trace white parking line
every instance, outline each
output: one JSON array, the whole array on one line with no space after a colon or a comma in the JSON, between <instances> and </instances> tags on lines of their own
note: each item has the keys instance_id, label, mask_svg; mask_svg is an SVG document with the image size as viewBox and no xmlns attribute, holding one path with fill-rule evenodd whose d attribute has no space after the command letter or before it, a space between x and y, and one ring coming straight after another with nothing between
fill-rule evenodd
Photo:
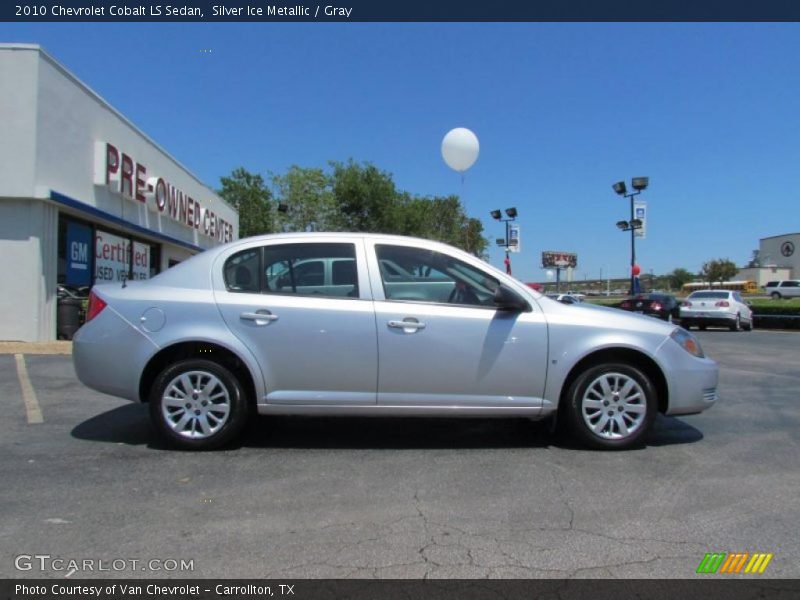
<instances>
[{"instance_id":1,"label":"white parking line","mask_svg":"<svg viewBox=\"0 0 800 600\"><path fill-rule=\"evenodd\" d=\"M23 354L15 354L16 367L19 380L26 409L28 424L38 424L43 423L43 416L34 390L29 378Z\"/></svg>"}]
</instances>

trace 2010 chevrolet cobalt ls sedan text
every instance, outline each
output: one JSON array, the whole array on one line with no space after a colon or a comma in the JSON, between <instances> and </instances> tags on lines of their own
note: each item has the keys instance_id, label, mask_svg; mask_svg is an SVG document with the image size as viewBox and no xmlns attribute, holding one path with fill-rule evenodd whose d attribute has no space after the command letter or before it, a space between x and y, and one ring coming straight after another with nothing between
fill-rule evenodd
<instances>
[{"instance_id":1,"label":"2010 chevrolet cobalt ls sedan text","mask_svg":"<svg viewBox=\"0 0 800 600\"><path fill-rule=\"evenodd\" d=\"M698 413L715 403L718 369L691 333L672 325L614 309L554 302L473 256L449 246L427 240L384 235L319 233L270 235L239 240L202 253L149 280L98 286L92 291L86 323L74 337L73 357L77 375L84 384L105 393L147 403L156 428L180 448L215 448L237 437L252 410L262 414L324 415L525 417L539 419L558 414L584 443L601 448L625 448L643 441L658 411L672 415Z\"/></svg>"}]
</instances>

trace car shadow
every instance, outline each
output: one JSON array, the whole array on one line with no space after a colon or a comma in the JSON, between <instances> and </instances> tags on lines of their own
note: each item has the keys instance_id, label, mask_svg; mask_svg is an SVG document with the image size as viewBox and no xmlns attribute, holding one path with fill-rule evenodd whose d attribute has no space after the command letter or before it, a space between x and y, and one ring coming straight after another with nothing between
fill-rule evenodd
<instances>
[{"instance_id":1,"label":"car shadow","mask_svg":"<svg viewBox=\"0 0 800 600\"><path fill-rule=\"evenodd\" d=\"M674 417L658 414L647 441L647 446L664 446L682 444L689 444L701 441L704 437L703 433L699 430L678 417Z\"/></svg>"},{"instance_id":2,"label":"car shadow","mask_svg":"<svg viewBox=\"0 0 800 600\"><path fill-rule=\"evenodd\" d=\"M568 450L586 450L562 431L551 432L549 422L535 422L525 419L429 418L402 418L258 416L252 420L239 440L226 449L257 448L307 449L374 449L378 450L449 449L556 448ZM87 441L146 446L153 449L171 449L159 437L150 423L147 406L138 404L127 404L90 418L74 427L71 434L74 438ZM701 432L680 419L659 415L645 447L693 443L704 439Z\"/></svg>"}]
</instances>

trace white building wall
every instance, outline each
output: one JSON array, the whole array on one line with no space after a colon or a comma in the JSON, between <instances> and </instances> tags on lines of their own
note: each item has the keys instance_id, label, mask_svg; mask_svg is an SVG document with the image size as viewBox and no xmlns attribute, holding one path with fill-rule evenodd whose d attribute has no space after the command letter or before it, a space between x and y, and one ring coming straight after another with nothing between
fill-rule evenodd
<instances>
[{"instance_id":1,"label":"white building wall","mask_svg":"<svg viewBox=\"0 0 800 600\"><path fill-rule=\"evenodd\" d=\"M57 262L51 258L57 254L57 209L49 203L27 199L14 199L2 198L0 204L0 280L6 283L4 293L0 295L0 340L32 341L53 339L55 327L55 295Z\"/></svg>"},{"instance_id":2,"label":"white building wall","mask_svg":"<svg viewBox=\"0 0 800 600\"><path fill-rule=\"evenodd\" d=\"M755 282L759 288L764 287L768 281L787 279L791 279L791 270L786 268L772 267L749 267L740 269L736 277L737 280L750 280Z\"/></svg>"},{"instance_id":3,"label":"white building wall","mask_svg":"<svg viewBox=\"0 0 800 600\"><path fill-rule=\"evenodd\" d=\"M38 72L39 63L37 51L9 49L0 51L0 122L2 129L0 136L0 202L3 197L16 198L32 197L34 193L36 138L34 134L36 127L36 108Z\"/></svg>"},{"instance_id":4,"label":"white building wall","mask_svg":"<svg viewBox=\"0 0 800 600\"><path fill-rule=\"evenodd\" d=\"M762 265L790 269L792 274L786 278L795 279L800 278L800 233L794 233L760 239L759 255ZM792 255L786 256L783 254L782 249L787 241L793 249Z\"/></svg>"}]
</instances>

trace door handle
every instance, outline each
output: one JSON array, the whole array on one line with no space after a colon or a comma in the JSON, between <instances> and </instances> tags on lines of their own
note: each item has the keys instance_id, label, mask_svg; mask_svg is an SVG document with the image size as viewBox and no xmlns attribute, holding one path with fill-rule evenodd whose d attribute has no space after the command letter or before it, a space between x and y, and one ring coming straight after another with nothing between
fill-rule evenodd
<instances>
[{"instance_id":1,"label":"door handle","mask_svg":"<svg viewBox=\"0 0 800 600\"><path fill-rule=\"evenodd\" d=\"M426 324L415 319L408 319L404 320L391 320L387 323L389 327L401 329L408 333L411 333L425 328Z\"/></svg>"},{"instance_id":2,"label":"door handle","mask_svg":"<svg viewBox=\"0 0 800 600\"><path fill-rule=\"evenodd\" d=\"M267 310L259 310L255 312L244 312L240 314L240 319L254 321L256 325L265 325L270 322L278 320L278 316L273 314Z\"/></svg>"}]
</instances>

